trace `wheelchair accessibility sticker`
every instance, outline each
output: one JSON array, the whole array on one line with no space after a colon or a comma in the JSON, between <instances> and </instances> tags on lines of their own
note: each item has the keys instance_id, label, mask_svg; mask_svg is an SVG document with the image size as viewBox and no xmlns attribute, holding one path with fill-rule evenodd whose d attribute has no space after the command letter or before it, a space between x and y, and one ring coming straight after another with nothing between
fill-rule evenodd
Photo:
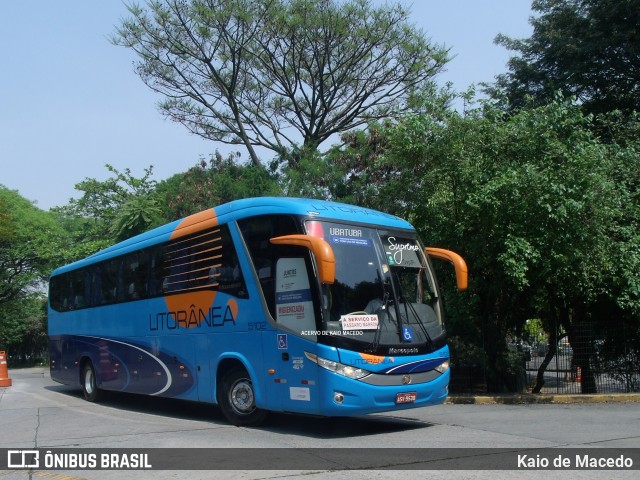
<instances>
[{"instance_id":1,"label":"wheelchair accessibility sticker","mask_svg":"<svg viewBox=\"0 0 640 480\"><path fill-rule=\"evenodd\" d=\"M411 342L413 339L412 327L403 327L403 340L406 342Z\"/></svg>"}]
</instances>

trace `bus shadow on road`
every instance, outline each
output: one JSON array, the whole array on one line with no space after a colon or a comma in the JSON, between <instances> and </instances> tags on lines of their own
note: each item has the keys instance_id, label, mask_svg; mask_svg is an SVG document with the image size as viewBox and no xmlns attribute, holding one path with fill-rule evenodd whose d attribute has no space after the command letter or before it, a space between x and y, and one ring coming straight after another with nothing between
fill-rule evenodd
<instances>
[{"instance_id":1,"label":"bus shadow on road","mask_svg":"<svg viewBox=\"0 0 640 480\"><path fill-rule=\"evenodd\" d=\"M334 439L408 431L430 427L434 424L410 417L390 414L349 417L322 417L272 412L263 424L253 428L274 433L307 436L322 439ZM176 419L210 422L223 426L230 426L217 405L176 399L116 392L104 392L104 398L97 405L129 412L164 416ZM82 400L82 391L73 387L63 385L45 386L47 390Z\"/></svg>"},{"instance_id":2,"label":"bus shadow on road","mask_svg":"<svg viewBox=\"0 0 640 480\"><path fill-rule=\"evenodd\" d=\"M94 404L128 412L165 416L177 419L211 421L224 423L225 419L220 410L214 405L177 399L110 391L102 391L102 399ZM84 400L82 391L76 387L61 385L44 387L48 390Z\"/></svg>"},{"instance_id":3,"label":"bus shadow on road","mask_svg":"<svg viewBox=\"0 0 640 480\"><path fill-rule=\"evenodd\" d=\"M359 436L365 436L408 431L426 428L436 425L421 420L393 415L368 415L353 417L319 417L289 414L272 413L263 426L257 427L262 430L282 434L290 434L325 439L353 438Z\"/></svg>"}]
</instances>

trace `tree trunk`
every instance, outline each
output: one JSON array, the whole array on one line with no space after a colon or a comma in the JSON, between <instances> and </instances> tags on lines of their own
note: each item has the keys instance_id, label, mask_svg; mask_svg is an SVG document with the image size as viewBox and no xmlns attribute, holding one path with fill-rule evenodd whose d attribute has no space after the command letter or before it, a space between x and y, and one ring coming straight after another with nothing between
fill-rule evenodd
<instances>
[{"instance_id":1,"label":"tree trunk","mask_svg":"<svg viewBox=\"0 0 640 480\"><path fill-rule=\"evenodd\" d=\"M544 385L544 375L548 366L553 358L557 352L557 344L559 340L556 328L552 328L550 332L549 343L549 348L542 363L539 368L537 374L536 378L536 382L532 390L532 393L539 393Z\"/></svg>"},{"instance_id":2,"label":"tree trunk","mask_svg":"<svg viewBox=\"0 0 640 480\"><path fill-rule=\"evenodd\" d=\"M586 394L597 393L597 387L595 379L595 375L591 366L591 362L593 355L593 330L592 325L585 312L581 309L575 308L569 338L573 353L573 362L576 367L581 369L581 393Z\"/></svg>"}]
</instances>

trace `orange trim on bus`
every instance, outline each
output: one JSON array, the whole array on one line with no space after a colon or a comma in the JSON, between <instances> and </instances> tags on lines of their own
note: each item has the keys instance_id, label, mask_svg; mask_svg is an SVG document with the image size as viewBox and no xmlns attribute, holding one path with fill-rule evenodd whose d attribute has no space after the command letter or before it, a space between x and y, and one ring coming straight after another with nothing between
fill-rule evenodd
<instances>
[{"instance_id":1,"label":"orange trim on bus","mask_svg":"<svg viewBox=\"0 0 640 480\"><path fill-rule=\"evenodd\" d=\"M195 233L199 231L214 227L218 225L218 220L214 209L209 209L204 211L191 215L182 220L171 235L172 240Z\"/></svg>"},{"instance_id":2,"label":"orange trim on bus","mask_svg":"<svg viewBox=\"0 0 640 480\"><path fill-rule=\"evenodd\" d=\"M455 270L457 286L458 290L466 290L468 286L468 269L466 263L462 257L456 253L449 250L432 247L428 247L424 249L426 254L432 257L449 261L453 264Z\"/></svg>"}]
</instances>

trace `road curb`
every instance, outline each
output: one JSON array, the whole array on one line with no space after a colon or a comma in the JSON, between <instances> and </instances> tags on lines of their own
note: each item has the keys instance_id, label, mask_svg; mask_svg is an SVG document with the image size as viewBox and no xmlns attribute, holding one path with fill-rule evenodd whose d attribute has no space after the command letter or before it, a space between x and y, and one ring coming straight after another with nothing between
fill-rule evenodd
<instances>
[{"instance_id":1,"label":"road curb","mask_svg":"<svg viewBox=\"0 0 640 480\"><path fill-rule=\"evenodd\" d=\"M598 403L640 403L640 393L622 393L618 394L521 394L499 395L453 395L448 397L446 403L449 404L484 404L488 405L493 404L567 404Z\"/></svg>"}]
</instances>

